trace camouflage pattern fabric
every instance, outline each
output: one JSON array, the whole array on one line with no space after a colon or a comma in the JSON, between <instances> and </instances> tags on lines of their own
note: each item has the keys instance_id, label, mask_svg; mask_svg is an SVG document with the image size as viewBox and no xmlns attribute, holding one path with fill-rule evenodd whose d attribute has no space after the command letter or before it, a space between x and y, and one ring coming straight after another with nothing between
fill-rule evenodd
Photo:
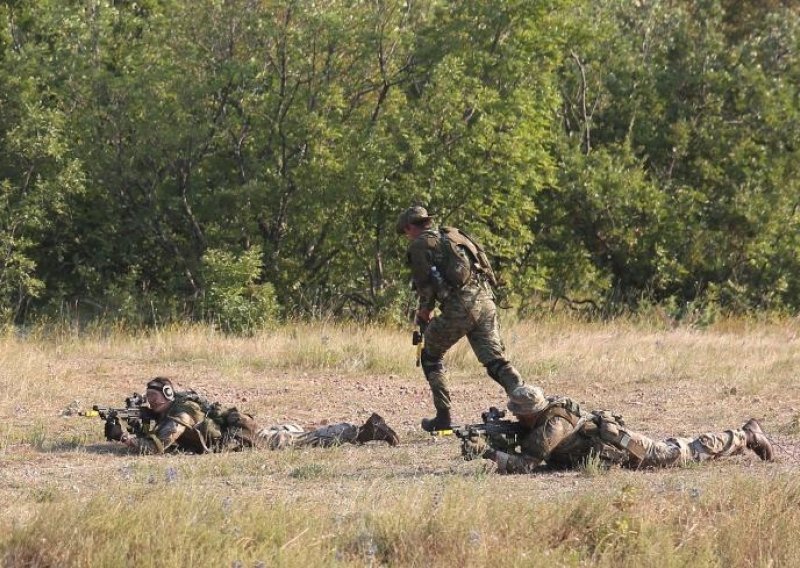
<instances>
[{"instance_id":1,"label":"camouflage pattern fabric","mask_svg":"<svg viewBox=\"0 0 800 568\"><path fill-rule=\"evenodd\" d=\"M460 289L444 288L431 277L431 268L441 264L441 253L439 249L439 236L436 227L425 231L409 245L408 260L415 288L419 296L419 308L432 310L438 300L441 313L431 321L425 332L424 339L425 346L422 355L422 367L432 392L434 405L437 410L450 410L451 404L443 360L446 353L457 341L466 336L477 358L487 369L488 374L509 394L522 383L521 376L505 357L505 349L499 333L497 310L492 291L487 282L477 276Z\"/></svg>"},{"instance_id":2,"label":"camouflage pattern fabric","mask_svg":"<svg viewBox=\"0 0 800 568\"><path fill-rule=\"evenodd\" d=\"M347 422L323 427L312 431L305 431L295 424L287 424L267 427L258 431L259 441L269 448L275 450L289 448L312 447L331 447L340 445L344 443L356 443L356 438L358 434L358 427Z\"/></svg>"},{"instance_id":3,"label":"camouflage pattern fabric","mask_svg":"<svg viewBox=\"0 0 800 568\"><path fill-rule=\"evenodd\" d=\"M495 452L494 460L500 473L520 473L529 472L544 463L552 466L569 468L585 464L590 457L595 456L606 463L632 468L647 468L685 465L690 462L700 462L740 454L746 447L746 436L744 430L736 429L715 433L706 433L694 438L668 438L662 441L656 441L621 424L619 419L607 413L595 412L589 417L584 416L575 426L561 416L552 415L541 421L521 443L521 453Z\"/></svg>"},{"instance_id":4,"label":"camouflage pattern fabric","mask_svg":"<svg viewBox=\"0 0 800 568\"><path fill-rule=\"evenodd\" d=\"M210 451L212 447L216 446L222 435L218 427L209 420L198 404L192 401L185 401L172 404L166 413L156 424L151 434L146 437L140 437L135 440L135 450L143 454L158 454L176 450L194 453L204 453Z\"/></svg>"},{"instance_id":5,"label":"camouflage pattern fabric","mask_svg":"<svg viewBox=\"0 0 800 568\"><path fill-rule=\"evenodd\" d=\"M440 242L438 230L435 226L423 232L409 244L407 255L407 263L411 271L411 275L414 286L419 298L418 307L432 310L435 306L437 295L443 292L437 289L437 284L431 276L431 268L442 264L443 258L439 246Z\"/></svg>"},{"instance_id":6,"label":"camouflage pattern fabric","mask_svg":"<svg viewBox=\"0 0 800 568\"><path fill-rule=\"evenodd\" d=\"M500 335L495 302L490 288L486 283L475 280L450 295L440 304L441 314L431 321L425 332L422 359L424 369L433 394L434 406L438 409L450 409L450 401L443 361L445 354L457 341L466 336L476 357L487 369L490 376L504 388L505 392L509 394L522 383L521 375L505 358L505 349Z\"/></svg>"},{"instance_id":7,"label":"camouflage pattern fabric","mask_svg":"<svg viewBox=\"0 0 800 568\"><path fill-rule=\"evenodd\" d=\"M241 449L244 445L236 435L226 435L214 421L207 417L197 403L190 401L182 401L171 406L163 418L158 421L150 435L135 439L135 449L141 454L157 454L174 451L201 453ZM256 432L251 441L258 446L264 446L271 449L282 449L292 447L329 447L347 443L356 443L359 428L352 424L344 423L327 426L307 432L295 424L289 424L260 428L254 424L250 427Z\"/></svg>"}]
</instances>

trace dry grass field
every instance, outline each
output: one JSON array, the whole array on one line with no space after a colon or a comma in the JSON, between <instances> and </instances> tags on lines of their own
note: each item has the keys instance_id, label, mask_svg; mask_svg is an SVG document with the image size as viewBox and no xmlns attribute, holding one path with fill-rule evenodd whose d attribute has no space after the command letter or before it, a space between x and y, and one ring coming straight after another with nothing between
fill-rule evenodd
<instances>
[{"instance_id":1,"label":"dry grass field","mask_svg":"<svg viewBox=\"0 0 800 568\"><path fill-rule=\"evenodd\" d=\"M702 330L624 323L524 322L506 326L504 335L511 358L529 382L541 385L547 393L568 394L587 409L608 408L622 413L630 426L655 437L692 434L738 426L755 415L780 447L776 463L761 463L753 453L699 466L656 471L595 470L515 476L496 476L480 461L462 462L456 438L432 438L418 428L419 419L432 411L427 385L415 365L409 333L387 328L310 324L283 327L248 338L227 337L201 327L136 334L111 332L8 335L0 339L0 563L4 566L489 566L800 566L800 475L800 321L767 324L733 320ZM164 375L211 398L252 412L264 424L292 421L308 427L341 421L360 422L376 410L401 434L402 444L394 449L381 444L272 452L264 450L201 456L180 455L136 457L103 440L101 420L59 415L67 406L118 405L154 375ZM487 377L463 341L448 357L456 416L461 422L476 422L484 408L505 403L501 389Z\"/></svg>"}]
</instances>

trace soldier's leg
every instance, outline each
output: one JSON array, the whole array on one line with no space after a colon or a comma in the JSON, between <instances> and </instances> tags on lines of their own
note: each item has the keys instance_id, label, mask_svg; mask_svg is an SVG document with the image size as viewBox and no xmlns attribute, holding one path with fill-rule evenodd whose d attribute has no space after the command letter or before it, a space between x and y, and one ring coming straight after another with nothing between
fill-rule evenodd
<instances>
[{"instance_id":1,"label":"soldier's leg","mask_svg":"<svg viewBox=\"0 0 800 568\"><path fill-rule=\"evenodd\" d=\"M352 424L346 423L340 423L338 424L325 426L309 432L305 432L295 437L293 447L331 447L340 445L346 443L355 443L358 432L358 427Z\"/></svg>"},{"instance_id":2,"label":"soldier's leg","mask_svg":"<svg viewBox=\"0 0 800 568\"><path fill-rule=\"evenodd\" d=\"M657 442L644 435L634 431L627 427L621 417L608 411L595 411L593 419L584 426L584 434L595 441L594 452L604 461L632 468L666 466L682 463L691 460L691 453L685 440L672 438L661 442Z\"/></svg>"},{"instance_id":3,"label":"soldier's leg","mask_svg":"<svg viewBox=\"0 0 800 568\"><path fill-rule=\"evenodd\" d=\"M364 441L379 440L386 441L393 445L398 443L397 437L393 430L383 423L383 428L380 432L365 436L359 439L359 434L363 429L349 423L341 423L326 426L310 431L305 431L297 425L291 424L267 427L258 431L259 443L273 450L304 447L332 447L347 443L359 443Z\"/></svg>"},{"instance_id":4,"label":"soldier's leg","mask_svg":"<svg viewBox=\"0 0 800 568\"><path fill-rule=\"evenodd\" d=\"M745 433L740 430L729 430L719 433L707 433L694 438L669 438L663 441L654 441L638 433L631 433L646 449L646 456L641 465L645 467L662 467L676 465L684 465L689 462L701 462L712 459L734 455L742 452L746 445Z\"/></svg>"},{"instance_id":5,"label":"soldier's leg","mask_svg":"<svg viewBox=\"0 0 800 568\"><path fill-rule=\"evenodd\" d=\"M302 428L294 424L285 424L266 427L257 431L257 444L265 446L270 449L277 450L289 448L294 446L296 441L305 433Z\"/></svg>"},{"instance_id":6,"label":"soldier's leg","mask_svg":"<svg viewBox=\"0 0 800 568\"><path fill-rule=\"evenodd\" d=\"M745 431L741 430L727 430L719 433L706 433L699 436L690 442L692 457L695 461L704 461L739 454L747 447Z\"/></svg>"},{"instance_id":7,"label":"soldier's leg","mask_svg":"<svg viewBox=\"0 0 800 568\"><path fill-rule=\"evenodd\" d=\"M506 359L504 346L500 336L495 303L490 296L476 298L474 310L476 325L467 335L470 344L479 361L486 367L488 375L504 388L505 392L510 395L515 388L523 383L522 377L512 364Z\"/></svg>"},{"instance_id":8,"label":"soldier's leg","mask_svg":"<svg viewBox=\"0 0 800 568\"><path fill-rule=\"evenodd\" d=\"M441 314L432 320L425 332L425 346L421 355L421 363L427 381L430 387L437 416L431 419L422 419L422 425L423 430L430 432L452 428L450 393L447 386L443 357L448 349L467 333L469 323L458 310L446 305Z\"/></svg>"},{"instance_id":9,"label":"soldier's leg","mask_svg":"<svg viewBox=\"0 0 800 568\"><path fill-rule=\"evenodd\" d=\"M447 387L446 372L443 362L444 355L458 340L466 334L470 326L461 313L445 310L437 317L432 320L425 331L424 346L421 356L421 364L425 377L429 384L432 393L434 406L438 412L445 411L449 412L451 404L449 391Z\"/></svg>"}]
</instances>

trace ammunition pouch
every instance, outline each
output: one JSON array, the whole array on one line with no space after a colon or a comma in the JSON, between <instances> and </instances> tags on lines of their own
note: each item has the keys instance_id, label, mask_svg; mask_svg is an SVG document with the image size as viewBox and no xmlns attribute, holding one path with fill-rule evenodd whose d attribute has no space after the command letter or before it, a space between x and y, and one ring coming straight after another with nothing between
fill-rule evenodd
<instances>
[{"instance_id":1,"label":"ammunition pouch","mask_svg":"<svg viewBox=\"0 0 800 568\"><path fill-rule=\"evenodd\" d=\"M221 417L223 424L223 435L224 443L226 446L233 441L236 447L251 447L255 445L258 438L258 433L259 427L252 416L247 414L241 413L237 408L233 407L222 413Z\"/></svg>"},{"instance_id":2,"label":"ammunition pouch","mask_svg":"<svg viewBox=\"0 0 800 568\"><path fill-rule=\"evenodd\" d=\"M584 435L592 435L598 443L595 448L598 454L602 459L616 463L625 463L632 462L639 464L645 459L647 450L638 437L632 435L625 427L624 421L620 415L614 415L607 411L593 411L593 421L587 423L583 430Z\"/></svg>"}]
</instances>

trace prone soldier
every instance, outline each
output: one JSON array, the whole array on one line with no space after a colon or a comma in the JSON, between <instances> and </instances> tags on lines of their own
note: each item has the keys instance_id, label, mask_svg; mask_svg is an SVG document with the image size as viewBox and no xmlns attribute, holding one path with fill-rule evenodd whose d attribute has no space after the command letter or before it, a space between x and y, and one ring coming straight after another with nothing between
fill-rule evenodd
<instances>
[{"instance_id":1,"label":"prone soldier","mask_svg":"<svg viewBox=\"0 0 800 568\"><path fill-rule=\"evenodd\" d=\"M566 397L545 397L541 388L523 385L513 391L508 402L508 409L527 431L519 440L518 449L494 447L491 441L479 436L474 436L462 445L462 453L467 460L482 457L496 463L498 473L528 473L543 465L558 468L578 467L594 456L604 464L615 464L630 468L666 467L721 458L738 454L746 448L751 450L763 460L770 461L774 458L773 446L755 419L748 420L741 428L703 434L695 438L669 438L660 442L629 429L621 417L606 411L583 412L575 402Z\"/></svg>"},{"instance_id":2,"label":"prone soldier","mask_svg":"<svg viewBox=\"0 0 800 568\"><path fill-rule=\"evenodd\" d=\"M360 444L370 441L384 441L393 447L399 443L397 435L378 414L373 413L362 426L344 423L327 426L311 431L306 431L293 424L265 427L259 426L253 417L234 408L223 409L219 404L210 404L192 391L177 393L170 379L157 377L147 383L145 398L147 404L145 413L135 412L134 420L151 420L155 424L148 428L137 427L132 433L125 430L116 415L107 413L106 438L121 442L129 448L143 454L159 454L176 450L194 453L203 453L239 449L252 446L279 449L290 447L329 447L345 443Z\"/></svg>"}]
</instances>

